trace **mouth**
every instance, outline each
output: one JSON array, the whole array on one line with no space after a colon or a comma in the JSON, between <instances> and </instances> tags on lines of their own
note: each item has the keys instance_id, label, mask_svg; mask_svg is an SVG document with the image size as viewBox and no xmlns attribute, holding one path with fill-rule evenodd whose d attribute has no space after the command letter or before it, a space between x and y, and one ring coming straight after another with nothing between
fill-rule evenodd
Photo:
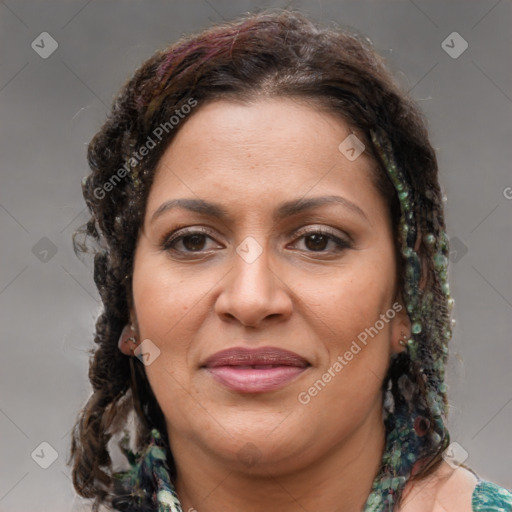
<instances>
[{"instance_id":1,"label":"mouth","mask_svg":"<svg viewBox=\"0 0 512 512\"><path fill-rule=\"evenodd\" d=\"M243 393L260 393L273 391L281 388L293 381L311 366L307 360L293 352L273 347L264 347L256 349L250 349L243 347L236 347L218 352L207 359L201 367L205 370L219 383L232 391Z\"/></svg>"}]
</instances>

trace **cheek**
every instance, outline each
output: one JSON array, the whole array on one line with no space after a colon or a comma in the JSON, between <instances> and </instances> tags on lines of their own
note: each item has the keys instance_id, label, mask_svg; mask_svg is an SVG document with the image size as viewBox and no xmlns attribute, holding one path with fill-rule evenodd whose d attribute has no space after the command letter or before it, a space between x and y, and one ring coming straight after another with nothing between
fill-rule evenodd
<instances>
[{"instance_id":1,"label":"cheek","mask_svg":"<svg viewBox=\"0 0 512 512\"><path fill-rule=\"evenodd\" d=\"M321 276L317 275L310 277L306 282L303 278L298 292L316 317L323 321L324 329L329 328L335 339L339 336L343 339L352 338L374 324L377 319L391 307L394 293L395 273L392 269L394 264L392 258L385 258L381 252L374 257L370 253L363 255L356 254L348 263L341 268Z\"/></svg>"},{"instance_id":2,"label":"cheek","mask_svg":"<svg viewBox=\"0 0 512 512\"><path fill-rule=\"evenodd\" d=\"M171 268L165 257L155 257L144 245L135 259L133 278L133 299L141 340L150 339L160 350L159 356L152 364L145 367L146 375L160 403L165 402L169 396L177 397L185 387L193 392L192 378L194 373L193 362L191 356L198 338L197 334L205 324L210 307L207 298L208 292L219 278L206 272L199 276L188 270Z\"/></svg>"},{"instance_id":3,"label":"cheek","mask_svg":"<svg viewBox=\"0 0 512 512\"><path fill-rule=\"evenodd\" d=\"M164 263L142 256L135 259L133 278L133 299L141 337L152 339L160 343L171 335L172 331L180 322L197 300L197 290L185 277L169 272Z\"/></svg>"},{"instance_id":4,"label":"cheek","mask_svg":"<svg viewBox=\"0 0 512 512\"><path fill-rule=\"evenodd\" d=\"M315 321L315 337L318 343L322 343L323 356L321 365L312 379L304 383L300 403L309 409L304 416L305 428L316 429L320 424L333 426L322 431L323 436L333 436L333 443L340 434L347 434L354 424L363 420L382 400L381 387L389 365L391 355L390 348L391 322L395 312L391 309L392 296L388 280L381 271L381 281L377 282L374 275L345 276L335 283L329 282L329 286L325 288L326 293L311 303L312 315L322 321ZM381 319L384 314L385 320Z\"/></svg>"},{"instance_id":5,"label":"cheek","mask_svg":"<svg viewBox=\"0 0 512 512\"><path fill-rule=\"evenodd\" d=\"M195 328L190 322L194 322L193 316L188 314L193 307L196 315L200 310L197 306L199 290L188 279L170 272L165 264L141 254L139 258L136 257L133 276L133 299L141 340L150 339L160 350L159 355L152 364L145 367L146 376L158 402L167 417L173 410L188 410L193 404L190 393L194 394L190 381L190 371L187 358L190 348L190 332ZM180 418L173 418L179 424Z\"/></svg>"},{"instance_id":6,"label":"cheek","mask_svg":"<svg viewBox=\"0 0 512 512\"><path fill-rule=\"evenodd\" d=\"M308 306L314 326L315 337L322 342L324 354L320 371L330 373L323 373L331 391L324 394L324 401L344 399L349 396L351 402L360 404L367 403L372 394L377 393L388 367L391 354L391 325L396 312L392 309L395 273L389 270L393 264L393 258L386 259L381 251L380 260L367 257L356 258L336 275L301 283L301 290L304 297L308 297ZM339 365L332 367L337 360Z\"/></svg>"}]
</instances>

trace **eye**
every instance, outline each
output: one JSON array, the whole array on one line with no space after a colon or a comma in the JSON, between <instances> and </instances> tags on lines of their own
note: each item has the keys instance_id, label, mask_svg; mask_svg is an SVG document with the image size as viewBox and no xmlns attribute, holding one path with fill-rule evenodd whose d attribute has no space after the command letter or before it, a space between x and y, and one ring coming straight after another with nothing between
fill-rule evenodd
<instances>
[{"instance_id":1,"label":"eye","mask_svg":"<svg viewBox=\"0 0 512 512\"><path fill-rule=\"evenodd\" d=\"M214 240L213 236L213 232L206 228L201 227L182 230L175 230L169 235L164 236L160 244L162 250L169 251L179 255L188 254L199 254L209 251L205 248L207 239ZM331 252L339 252L352 247L350 242L340 238L330 231L319 227L312 229L302 230L297 233L299 236L296 240L304 239L305 252L327 253ZM335 246L332 250L327 250L329 243Z\"/></svg>"},{"instance_id":2,"label":"eye","mask_svg":"<svg viewBox=\"0 0 512 512\"><path fill-rule=\"evenodd\" d=\"M171 235L164 237L161 244L162 250L172 251L176 253L200 253L203 251L207 237L208 238L212 239L212 233L209 229L203 228L195 228L193 229L183 230L178 232L174 231ZM180 243L184 249L179 247Z\"/></svg>"},{"instance_id":3,"label":"eye","mask_svg":"<svg viewBox=\"0 0 512 512\"><path fill-rule=\"evenodd\" d=\"M321 228L315 228L313 229L303 230L298 233L300 235L298 240L304 239L304 245L306 248L307 252L338 252L351 247L351 243L338 237L328 230ZM330 241L335 246L334 250L328 251L325 250Z\"/></svg>"}]
</instances>

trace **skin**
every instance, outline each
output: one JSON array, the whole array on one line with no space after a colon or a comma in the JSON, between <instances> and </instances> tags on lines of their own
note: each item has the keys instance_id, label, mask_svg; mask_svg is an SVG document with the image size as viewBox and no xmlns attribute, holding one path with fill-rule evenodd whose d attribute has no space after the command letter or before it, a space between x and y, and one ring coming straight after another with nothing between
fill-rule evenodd
<instances>
[{"instance_id":1,"label":"skin","mask_svg":"<svg viewBox=\"0 0 512 512\"><path fill-rule=\"evenodd\" d=\"M392 354L403 349L398 342L403 332L410 333L410 321L403 307L343 368L308 404L299 403L298 394L308 390L365 330L402 299L398 292L391 222L387 206L371 181L372 162L364 153L351 162L337 147L352 132L343 120L291 99L275 98L246 103L215 101L201 106L185 121L162 157L157 168L135 254L132 318L139 341L148 339L157 346L161 354L144 370L165 416L170 443L178 467L177 489L184 510L195 509L201 512L281 510L329 510L360 511L367 498L383 452L385 439L380 390ZM228 390L199 366L213 353L235 346L275 346L296 352L311 363L307 370L278 391L249 395ZM336 202L274 221L271 214L284 201L329 195L343 196L364 211L364 217ZM175 207L151 219L162 204L176 198L192 198L219 203L231 216L225 220ZM210 229L207 235L175 241L173 248L163 248L161 241L173 232L185 235L183 227ZM248 237L252 237L263 252L249 264L235 250ZM351 244L339 251L333 239L311 239L318 227ZM426 501L416 497L415 506Z\"/></svg>"}]
</instances>

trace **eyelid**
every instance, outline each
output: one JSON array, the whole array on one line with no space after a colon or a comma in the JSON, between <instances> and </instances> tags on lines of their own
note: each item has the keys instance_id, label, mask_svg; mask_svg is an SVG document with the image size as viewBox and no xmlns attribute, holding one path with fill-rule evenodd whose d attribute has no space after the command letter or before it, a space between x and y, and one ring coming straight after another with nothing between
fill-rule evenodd
<instances>
[{"instance_id":1,"label":"eyelid","mask_svg":"<svg viewBox=\"0 0 512 512\"><path fill-rule=\"evenodd\" d=\"M322 225L308 225L308 226L295 231L294 232L294 237L292 243L295 244L303 237L314 234L319 234L327 237L329 241L335 244L336 248L332 250L320 251L304 251L308 254L314 254L316 253L320 256L331 256L355 247L354 241L348 233L341 231L342 235L339 234L332 229Z\"/></svg>"},{"instance_id":2,"label":"eyelid","mask_svg":"<svg viewBox=\"0 0 512 512\"><path fill-rule=\"evenodd\" d=\"M314 233L320 232L320 233L332 236L336 238L343 236L347 238L351 241L351 237L345 232L340 230L336 230L336 228L332 228L322 225L318 225L312 224L314 225L309 225L294 231L291 233L295 236L301 236L305 234Z\"/></svg>"},{"instance_id":3,"label":"eyelid","mask_svg":"<svg viewBox=\"0 0 512 512\"><path fill-rule=\"evenodd\" d=\"M198 233L206 235L214 239L215 235L214 230L208 227L200 226L180 225L182 226L176 226L170 231L165 234L161 239L159 244L162 248L167 249L170 243L174 242L180 238Z\"/></svg>"},{"instance_id":4,"label":"eyelid","mask_svg":"<svg viewBox=\"0 0 512 512\"><path fill-rule=\"evenodd\" d=\"M188 224L178 225L161 237L161 242L164 243L172 238L173 239L189 234L194 234L197 232L214 237L216 234L212 228L201 226L192 226ZM313 232L322 232L322 234L326 234L334 236L338 236L338 232L332 231L336 228L331 228L321 225L310 224L301 228L292 230L286 234L287 238L294 236L296 237ZM352 241L352 237L344 231L341 231L342 235L346 237ZM182 234L179 233L183 230Z\"/></svg>"}]
</instances>

